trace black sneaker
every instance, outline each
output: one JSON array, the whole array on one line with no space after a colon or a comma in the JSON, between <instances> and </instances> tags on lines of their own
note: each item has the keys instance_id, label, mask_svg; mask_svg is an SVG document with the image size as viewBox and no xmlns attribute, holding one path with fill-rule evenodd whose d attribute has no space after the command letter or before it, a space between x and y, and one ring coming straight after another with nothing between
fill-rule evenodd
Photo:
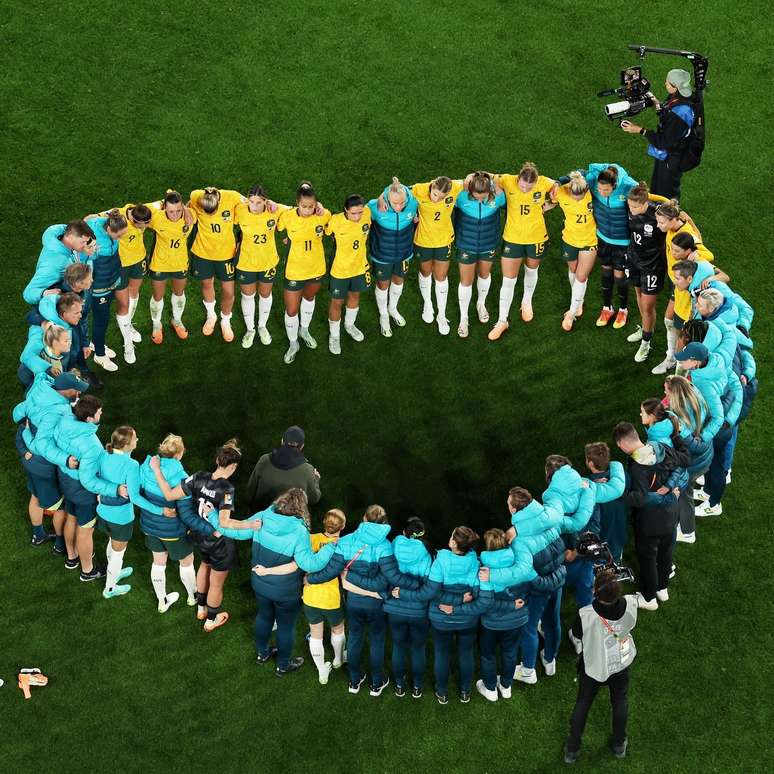
<instances>
[{"instance_id":1,"label":"black sneaker","mask_svg":"<svg viewBox=\"0 0 774 774\"><path fill-rule=\"evenodd\" d=\"M360 688L365 681L367 676L365 673L357 683L349 682L348 686L348 690L350 694L355 694L359 693Z\"/></svg>"},{"instance_id":2,"label":"black sneaker","mask_svg":"<svg viewBox=\"0 0 774 774\"><path fill-rule=\"evenodd\" d=\"M373 697L377 697L381 695L384 689L389 685L390 681L389 677L385 677L383 682L380 686L372 685L370 687L369 694Z\"/></svg>"},{"instance_id":3,"label":"black sneaker","mask_svg":"<svg viewBox=\"0 0 774 774\"><path fill-rule=\"evenodd\" d=\"M394 693L396 697L401 698L405 697L406 693L405 687L401 685L395 684L394 689Z\"/></svg>"},{"instance_id":4,"label":"black sneaker","mask_svg":"<svg viewBox=\"0 0 774 774\"><path fill-rule=\"evenodd\" d=\"M274 673L278 676L282 676L289 673L296 671L302 667L304 663L304 658L299 656L290 659L287 665L284 667L277 666Z\"/></svg>"},{"instance_id":5,"label":"black sneaker","mask_svg":"<svg viewBox=\"0 0 774 774\"><path fill-rule=\"evenodd\" d=\"M40 546L54 539L55 535L51 533L46 532L41 538L33 534L31 538L31 545L35 547Z\"/></svg>"},{"instance_id":6,"label":"black sneaker","mask_svg":"<svg viewBox=\"0 0 774 774\"><path fill-rule=\"evenodd\" d=\"M62 546L61 547L55 544L52 547L52 553L56 555L66 555L66 547Z\"/></svg>"},{"instance_id":7,"label":"black sneaker","mask_svg":"<svg viewBox=\"0 0 774 774\"><path fill-rule=\"evenodd\" d=\"M412 698L416 699L420 699L421 698L423 694L422 689L421 687L414 686L412 689Z\"/></svg>"},{"instance_id":8,"label":"black sneaker","mask_svg":"<svg viewBox=\"0 0 774 774\"><path fill-rule=\"evenodd\" d=\"M466 704L470 702L471 698L471 692L461 691L459 696L461 703L462 703Z\"/></svg>"},{"instance_id":9,"label":"black sneaker","mask_svg":"<svg viewBox=\"0 0 774 774\"><path fill-rule=\"evenodd\" d=\"M623 744L617 745L611 742L611 749L616 759L623 759L626 757L626 753L628 744L628 739L624 739Z\"/></svg>"},{"instance_id":10,"label":"black sneaker","mask_svg":"<svg viewBox=\"0 0 774 774\"><path fill-rule=\"evenodd\" d=\"M267 662L273 657L277 655L278 651L277 647L270 647L265 654L258 654L256 658L257 663L262 664Z\"/></svg>"},{"instance_id":11,"label":"black sneaker","mask_svg":"<svg viewBox=\"0 0 774 774\"><path fill-rule=\"evenodd\" d=\"M579 755L579 751L570 751L565 744L563 750L564 762L568 764L573 764L577 762Z\"/></svg>"},{"instance_id":12,"label":"black sneaker","mask_svg":"<svg viewBox=\"0 0 774 774\"><path fill-rule=\"evenodd\" d=\"M106 568L103 566L95 565L89 573L81 571L80 576L80 580L83 582L87 582L104 578L106 575Z\"/></svg>"},{"instance_id":13,"label":"black sneaker","mask_svg":"<svg viewBox=\"0 0 774 774\"><path fill-rule=\"evenodd\" d=\"M437 700L439 704L444 705L448 704L448 695L444 694L439 694L436 690L435 695Z\"/></svg>"},{"instance_id":14,"label":"black sneaker","mask_svg":"<svg viewBox=\"0 0 774 774\"><path fill-rule=\"evenodd\" d=\"M65 569L72 570L78 568L80 563L79 557L71 558L66 558L64 563Z\"/></svg>"}]
</instances>

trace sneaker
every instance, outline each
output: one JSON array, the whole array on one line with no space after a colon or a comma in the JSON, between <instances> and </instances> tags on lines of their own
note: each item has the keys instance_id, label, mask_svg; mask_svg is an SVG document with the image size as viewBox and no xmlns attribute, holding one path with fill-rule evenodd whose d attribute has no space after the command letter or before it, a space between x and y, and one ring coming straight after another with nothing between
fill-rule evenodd
<instances>
[{"instance_id":1,"label":"sneaker","mask_svg":"<svg viewBox=\"0 0 774 774\"><path fill-rule=\"evenodd\" d=\"M498 675L497 682L497 689L503 699L510 699L512 694L512 690L511 686L506 687L501 684L499 676Z\"/></svg>"},{"instance_id":2,"label":"sneaker","mask_svg":"<svg viewBox=\"0 0 774 774\"><path fill-rule=\"evenodd\" d=\"M642 340L640 345L634 357L634 361L638 363L644 362L648 358L651 348L651 342Z\"/></svg>"},{"instance_id":3,"label":"sneaker","mask_svg":"<svg viewBox=\"0 0 774 774\"><path fill-rule=\"evenodd\" d=\"M189 334L186 328L182 322L178 322L173 319L171 322L171 326L173 330L177 336L179 340L185 340L188 338Z\"/></svg>"},{"instance_id":4,"label":"sneaker","mask_svg":"<svg viewBox=\"0 0 774 774\"><path fill-rule=\"evenodd\" d=\"M726 474L725 482L727 486L728 485L730 484L732 479L731 476L731 469L729 469ZM702 484L703 482L703 476L702 478Z\"/></svg>"},{"instance_id":5,"label":"sneaker","mask_svg":"<svg viewBox=\"0 0 774 774\"><path fill-rule=\"evenodd\" d=\"M389 316L384 316L380 315L379 321L380 325L380 330L381 334L385 337L391 337L392 335Z\"/></svg>"},{"instance_id":6,"label":"sneaker","mask_svg":"<svg viewBox=\"0 0 774 774\"><path fill-rule=\"evenodd\" d=\"M700 502L705 502L709 500L709 496L703 489L699 488L693 490L692 495L693 500Z\"/></svg>"},{"instance_id":7,"label":"sneaker","mask_svg":"<svg viewBox=\"0 0 774 774\"><path fill-rule=\"evenodd\" d=\"M575 651L579 656L582 651L582 641L577 638L573 633L572 630L568 630L568 638L573 646Z\"/></svg>"},{"instance_id":8,"label":"sneaker","mask_svg":"<svg viewBox=\"0 0 774 774\"><path fill-rule=\"evenodd\" d=\"M673 579L676 575L676 565L672 564L671 570L669 576L669 580Z\"/></svg>"},{"instance_id":9,"label":"sneaker","mask_svg":"<svg viewBox=\"0 0 774 774\"><path fill-rule=\"evenodd\" d=\"M423 305L422 318L423 321L428 324L432 324L435 319L435 315L434 310L432 303Z\"/></svg>"},{"instance_id":10,"label":"sneaker","mask_svg":"<svg viewBox=\"0 0 774 774\"><path fill-rule=\"evenodd\" d=\"M110 372L114 372L118 370L118 365L106 355L104 356L96 356L96 354L93 358L93 362L100 366L106 371Z\"/></svg>"},{"instance_id":11,"label":"sneaker","mask_svg":"<svg viewBox=\"0 0 774 774\"><path fill-rule=\"evenodd\" d=\"M579 751L570 751L565 744L563 750L564 762L568 764L573 764L577 762L579 755Z\"/></svg>"},{"instance_id":12,"label":"sneaker","mask_svg":"<svg viewBox=\"0 0 774 774\"><path fill-rule=\"evenodd\" d=\"M229 616L228 612L220 611L213 620L208 618L204 621L203 630L208 633L211 632L225 624L229 620Z\"/></svg>"},{"instance_id":13,"label":"sneaker","mask_svg":"<svg viewBox=\"0 0 774 774\"><path fill-rule=\"evenodd\" d=\"M603 307L596 321L596 327L604 327L608 325L611 320L614 316L614 310L610 307Z\"/></svg>"},{"instance_id":14,"label":"sneaker","mask_svg":"<svg viewBox=\"0 0 774 774\"><path fill-rule=\"evenodd\" d=\"M351 694L355 694L359 693L360 688L365 681L367 676L366 674L363 674L361 678L357 683L349 682L348 687L348 692Z\"/></svg>"},{"instance_id":15,"label":"sneaker","mask_svg":"<svg viewBox=\"0 0 774 774\"><path fill-rule=\"evenodd\" d=\"M304 657L298 656L289 660L287 665L283 667L277 666L275 669L275 675L280 676L297 671L304 665Z\"/></svg>"},{"instance_id":16,"label":"sneaker","mask_svg":"<svg viewBox=\"0 0 774 774\"><path fill-rule=\"evenodd\" d=\"M108 599L124 595L131 591L131 585L115 585L112 590L104 589L102 593L103 598Z\"/></svg>"},{"instance_id":17,"label":"sneaker","mask_svg":"<svg viewBox=\"0 0 774 774\"><path fill-rule=\"evenodd\" d=\"M625 326L628 320L628 309L619 309L616 315L615 320L613 324L613 329L619 329Z\"/></svg>"},{"instance_id":18,"label":"sneaker","mask_svg":"<svg viewBox=\"0 0 774 774\"><path fill-rule=\"evenodd\" d=\"M643 334L642 327L638 324L636 328L632 334L628 335L626 341L630 343L637 343L641 341Z\"/></svg>"},{"instance_id":19,"label":"sneaker","mask_svg":"<svg viewBox=\"0 0 774 774\"><path fill-rule=\"evenodd\" d=\"M80 562L79 557L71 558L65 558L64 565L65 569L72 570L78 568Z\"/></svg>"},{"instance_id":20,"label":"sneaker","mask_svg":"<svg viewBox=\"0 0 774 774\"><path fill-rule=\"evenodd\" d=\"M664 602L669 601L668 589L664 588L666 589L656 590L656 597L659 602Z\"/></svg>"},{"instance_id":21,"label":"sneaker","mask_svg":"<svg viewBox=\"0 0 774 774\"><path fill-rule=\"evenodd\" d=\"M488 322L490 318L489 314L485 306L486 305L478 304L477 303L476 308L479 321L484 324Z\"/></svg>"},{"instance_id":22,"label":"sneaker","mask_svg":"<svg viewBox=\"0 0 774 774\"><path fill-rule=\"evenodd\" d=\"M197 615L196 613L197 620L202 621L206 620L207 616L207 611L206 606L202 605L198 605L197 608Z\"/></svg>"},{"instance_id":23,"label":"sneaker","mask_svg":"<svg viewBox=\"0 0 774 774\"><path fill-rule=\"evenodd\" d=\"M623 759L626 757L626 753L628 744L628 739L625 739L622 744L616 745L611 742L611 749L616 759Z\"/></svg>"},{"instance_id":24,"label":"sneaker","mask_svg":"<svg viewBox=\"0 0 774 774\"><path fill-rule=\"evenodd\" d=\"M82 570L80 574L80 580L83 582L88 582L104 578L106 574L106 569L104 566L94 565L90 572L85 572Z\"/></svg>"},{"instance_id":25,"label":"sneaker","mask_svg":"<svg viewBox=\"0 0 774 774\"><path fill-rule=\"evenodd\" d=\"M379 697L382 693L385 688L389 685L390 681L389 677L385 677L383 683L379 686L371 685L369 691L369 695L372 697Z\"/></svg>"},{"instance_id":26,"label":"sneaker","mask_svg":"<svg viewBox=\"0 0 774 774\"><path fill-rule=\"evenodd\" d=\"M322 670L318 670L318 680L321 685L326 685L329 679L330 673L332 670L332 664L329 662L325 662Z\"/></svg>"},{"instance_id":27,"label":"sneaker","mask_svg":"<svg viewBox=\"0 0 774 774\"><path fill-rule=\"evenodd\" d=\"M262 345L267 346L272 343L272 338L270 333L266 327L258 327L258 335Z\"/></svg>"},{"instance_id":28,"label":"sneaker","mask_svg":"<svg viewBox=\"0 0 774 774\"><path fill-rule=\"evenodd\" d=\"M213 316L212 318L208 316L205 321L202 330L203 335L208 336L212 335L214 331L217 321L217 317Z\"/></svg>"},{"instance_id":29,"label":"sneaker","mask_svg":"<svg viewBox=\"0 0 774 774\"><path fill-rule=\"evenodd\" d=\"M439 333L444 336L448 335L450 332L450 326L448 320L444 317L445 318L438 317L436 320L438 327Z\"/></svg>"},{"instance_id":30,"label":"sneaker","mask_svg":"<svg viewBox=\"0 0 774 774\"><path fill-rule=\"evenodd\" d=\"M447 705L448 703L448 695L446 694L441 694L436 691L435 696L439 704L443 705Z\"/></svg>"},{"instance_id":31,"label":"sneaker","mask_svg":"<svg viewBox=\"0 0 774 774\"><path fill-rule=\"evenodd\" d=\"M66 555L66 547L60 546L55 543L51 549L53 554L59 556Z\"/></svg>"},{"instance_id":32,"label":"sneaker","mask_svg":"<svg viewBox=\"0 0 774 774\"><path fill-rule=\"evenodd\" d=\"M317 342L311 334L308 328L299 327L299 331L298 336L304 343L308 348L313 349L317 349Z\"/></svg>"},{"instance_id":33,"label":"sneaker","mask_svg":"<svg viewBox=\"0 0 774 774\"><path fill-rule=\"evenodd\" d=\"M421 687L415 686L412 689L412 698L417 699L418 699L422 698L423 692Z\"/></svg>"},{"instance_id":34,"label":"sneaker","mask_svg":"<svg viewBox=\"0 0 774 774\"><path fill-rule=\"evenodd\" d=\"M129 577L133 574L133 567L129 566L125 566L119 573L117 580L118 581L124 580Z\"/></svg>"},{"instance_id":35,"label":"sneaker","mask_svg":"<svg viewBox=\"0 0 774 774\"><path fill-rule=\"evenodd\" d=\"M188 596L186 602L187 606L192 607L197 605L197 600L195 596Z\"/></svg>"},{"instance_id":36,"label":"sneaker","mask_svg":"<svg viewBox=\"0 0 774 774\"><path fill-rule=\"evenodd\" d=\"M697 517L721 516L723 512L721 503L711 506L708 501L702 503L695 508L695 516Z\"/></svg>"},{"instance_id":37,"label":"sneaker","mask_svg":"<svg viewBox=\"0 0 774 774\"><path fill-rule=\"evenodd\" d=\"M467 321L461 321L458 326L457 333L460 338L467 338L469 334L469 329Z\"/></svg>"},{"instance_id":38,"label":"sneaker","mask_svg":"<svg viewBox=\"0 0 774 774\"><path fill-rule=\"evenodd\" d=\"M567 332L571 331L573 327L576 317L572 312L569 311L564 314L561 325L562 329Z\"/></svg>"},{"instance_id":39,"label":"sneaker","mask_svg":"<svg viewBox=\"0 0 774 774\"><path fill-rule=\"evenodd\" d=\"M354 325L345 325L344 328L345 332L356 342L363 342L365 337L361 330Z\"/></svg>"},{"instance_id":40,"label":"sneaker","mask_svg":"<svg viewBox=\"0 0 774 774\"><path fill-rule=\"evenodd\" d=\"M491 331L489 332L488 337L489 341L494 341L498 340L509 327L508 321L503 321L505 322L498 321Z\"/></svg>"},{"instance_id":41,"label":"sneaker","mask_svg":"<svg viewBox=\"0 0 774 774\"><path fill-rule=\"evenodd\" d=\"M658 610L658 601L656 597L655 597L649 601L645 599L643 595L639 592L636 592L634 596L637 602L637 608L652 611Z\"/></svg>"},{"instance_id":42,"label":"sneaker","mask_svg":"<svg viewBox=\"0 0 774 774\"><path fill-rule=\"evenodd\" d=\"M334 355L341 355L341 349L340 338L335 338L331 336L329 339L329 352Z\"/></svg>"},{"instance_id":43,"label":"sneaker","mask_svg":"<svg viewBox=\"0 0 774 774\"><path fill-rule=\"evenodd\" d=\"M265 654L257 654L256 659L257 663L262 664L268 662L272 658L276 656L278 652L278 647L269 647Z\"/></svg>"},{"instance_id":44,"label":"sneaker","mask_svg":"<svg viewBox=\"0 0 774 774\"><path fill-rule=\"evenodd\" d=\"M695 482L699 487L703 487L705 484L705 477L703 473L702 475L696 478ZM730 471L729 473L729 478L730 476Z\"/></svg>"},{"instance_id":45,"label":"sneaker","mask_svg":"<svg viewBox=\"0 0 774 774\"><path fill-rule=\"evenodd\" d=\"M461 703L466 704L470 702L471 698L471 693L468 691L461 691L459 695L459 696Z\"/></svg>"},{"instance_id":46,"label":"sneaker","mask_svg":"<svg viewBox=\"0 0 774 774\"><path fill-rule=\"evenodd\" d=\"M525 669L522 664L518 664L514 672L514 679L527 684L536 684L537 678L536 670L534 668L529 670Z\"/></svg>"},{"instance_id":47,"label":"sneaker","mask_svg":"<svg viewBox=\"0 0 774 774\"><path fill-rule=\"evenodd\" d=\"M540 658L544 668L545 674L548 676L554 676L556 672L556 659L549 662L545 660L544 651L540 651Z\"/></svg>"},{"instance_id":48,"label":"sneaker","mask_svg":"<svg viewBox=\"0 0 774 774\"><path fill-rule=\"evenodd\" d=\"M159 613L165 613L174 603L178 601L180 595L176 592L167 593L164 600L158 602L158 609L157 607Z\"/></svg>"},{"instance_id":49,"label":"sneaker","mask_svg":"<svg viewBox=\"0 0 774 774\"><path fill-rule=\"evenodd\" d=\"M660 375L665 374L676 366L676 361L673 356L666 358L652 369L651 373L655 375Z\"/></svg>"},{"instance_id":50,"label":"sneaker","mask_svg":"<svg viewBox=\"0 0 774 774\"><path fill-rule=\"evenodd\" d=\"M290 342L288 349L285 354L283 358L285 364L290 364L294 362L296 355L300 351L300 346L297 341L293 341L295 342Z\"/></svg>"},{"instance_id":51,"label":"sneaker","mask_svg":"<svg viewBox=\"0 0 774 774\"><path fill-rule=\"evenodd\" d=\"M246 331L242 338L241 344L242 348L248 349L252 347L255 337L256 333L255 329Z\"/></svg>"},{"instance_id":52,"label":"sneaker","mask_svg":"<svg viewBox=\"0 0 774 774\"><path fill-rule=\"evenodd\" d=\"M151 335L151 339L153 343L159 345L163 343L163 331L161 327L153 329Z\"/></svg>"},{"instance_id":53,"label":"sneaker","mask_svg":"<svg viewBox=\"0 0 774 774\"><path fill-rule=\"evenodd\" d=\"M687 533L683 533L679 526L678 527L676 537L676 541L691 544L695 543L696 539L695 532Z\"/></svg>"},{"instance_id":54,"label":"sneaker","mask_svg":"<svg viewBox=\"0 0 774 774\"><path fill-rule=\"evenodd\" d=\"M498 693L497 689L491 690L487 689L482 679L478 679L476 683L476 688L479 693L487 700L491 702L496 702L498 699Z\"/></svg>"},{"instance_id":55,"label":"sneaker","mask_svg":"<svg viewBox=\"0 0 774 774\"><path fill-rule=\"evenodd\" d=\"M111 359L116 357L116 352L105 343L104 348L105 355L104 356ZM94 343L91 341L89 345L92 350L94 350Z\"/></svg>"},{"instance_id":56,"label":"sneaker","mask_svg":"<svg viewBox=\"0 0 774 774\"><path fill-rule=\"evenodd\" d=\"M406 693L405 687L396 683L394 687L394 694L397 698L401 698L405 697Z\"/></svg>"},{"instance_id":57,"label":"sneaker","mask_svg":"<svg viewBox=\"0 0 774 774\"><path fill-rule=\"evenodd\" d=\"M142 336L140 332L132 325L130 325L129 330L130 338L133 343L140 343L142 340Z\"/></svg>"},{"instance_id":58,"label":"sneaker","mask_svg":"<svg viewBox=\"0 0 774 774\"><path fill-rule=\"evenodd\" d=\"M44 544L50 541L55 539L55 535L51 533L46 532L42 537L38 537L33 534L31 538L31 545L36 547Z\"/></svg>"},{"instance_id":59,"label":"sneaker","mask_svg":"<svg viewBox=\"0 0 774 774\"><path fill-rule=\"evenodd\" d=\"M396 310L389 310L389 317L400 327L406 327L406 321L404 317Z\"/></svg>"},{"instance_id":60,"label":"sneaker","mask_svg":"<svg viewBox=\"0 0 774 774\"><path fill-rule=\"evenodd\" d=\"M136 355L134 345L125 346L123 352L123 358L127 364L134 364L136 361Z\"/></svg>"},{"instance_id":61,"label":"sneaker","mask_svg":"<svg viewBox=\"0 0 774 774\"><path fill-rule=\"evenodd\" d=\"M533 309L531 303L529 304L522 304L520 309L521 313L521 317L524 322L531 322L534 318L534 314Z\"/></svg>"},{"instance_id":62,"label":"sneaker","mask_svg":"<svg viewBox=\"0 0 774 774\"><path fill-rule=\"evenodd\" d=\"M229 321L221 319L220 327L223 338L225 342L229 343L233 342L234 338L234 334L233 330Z\"/></svg>"}]
</instances>

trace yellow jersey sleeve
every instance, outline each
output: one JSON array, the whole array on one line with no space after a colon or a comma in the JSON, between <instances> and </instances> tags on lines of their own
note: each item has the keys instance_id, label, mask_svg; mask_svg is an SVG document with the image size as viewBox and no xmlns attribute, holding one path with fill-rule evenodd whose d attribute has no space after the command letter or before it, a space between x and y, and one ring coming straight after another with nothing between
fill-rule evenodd
<instances>
[{"instance_id":1,"label":"yellow jersey sleeve","mask_svg":"<svg viewBox=\"0 0 774 774\"><path fill-rule=\"evenodd\" d=\"M356 222L347 219L345 213L338 213L332 216L326 228L326 232L334 236L336 244L335 256L331 268L331 277L343 279L362 275L368 270L367 243L371 222L371 211L366 207L360 220Z\"/></svg>"},{"instance_id":2,"label":"yellow jersey sleeve","mask_svg":"<svg viewBox=\"0 0 774 774\"><path fill-rule=\"evenodd\" d=\"M128 217L127 213L129 209L135 206L132 202L116 208L127 220L128 227L127 231L119 241L119 257L122 267L132 266L144 260L146 256L146 250L144 242L144 231L137 228L132 224ZM106 210L99 213L106 218L110 210Z\"/></svg>"},{"instance_id":3,"label":"yellow jersey sleeve","mask_svg":"<svg viewBox=\"0 0 774 774\"><path fill-rule=\"evenodd\" d=\"M517 188L517 179L515 175L509 174L504 174L496 176L496 182L506 194L511 193Z\"/></svg>"}]
</instances>

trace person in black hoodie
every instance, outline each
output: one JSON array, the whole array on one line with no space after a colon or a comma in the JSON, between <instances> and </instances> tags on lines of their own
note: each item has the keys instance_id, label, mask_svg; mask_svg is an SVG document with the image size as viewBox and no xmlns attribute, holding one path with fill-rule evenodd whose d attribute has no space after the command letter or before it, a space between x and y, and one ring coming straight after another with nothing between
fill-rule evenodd
<instances>
[{"instance_id":1,"label":"person in black hoodie","mask_svg":"<svg viewBox=\"0 0 774 774\"><path fill-rule=\"evenodd\" d=\"M653 441L643 444L633 424L621 421L613 430L613 439L619 449L629 456L627 489L622 498L632 509L635 537L635 547L639 562L641 591L636 596L638 606L648 610L658 610L658 602L668 602L667 585L672 566L672 556L675 532L679 516L677 506L680 489L687 485L687 470L689 456L678 434L672 436L673 447Z\"/></svg>"},{"instance_id":2,"label":"person in black hoodie","mask_svg":"<svg viewBox=\"0 0 774 774\"><path fill-rule=\"evenodd\" d=\"M280 446L272 451L260 457L249 478L247 494L249 505L258 510L267 507L280 495L292 488L300 488L306 492L309 504L316 504L321 498L320 474L306 459L303 453L305 438L304 430L297 426L291 426L284 432Z\"/></svg>"}]
</instances>

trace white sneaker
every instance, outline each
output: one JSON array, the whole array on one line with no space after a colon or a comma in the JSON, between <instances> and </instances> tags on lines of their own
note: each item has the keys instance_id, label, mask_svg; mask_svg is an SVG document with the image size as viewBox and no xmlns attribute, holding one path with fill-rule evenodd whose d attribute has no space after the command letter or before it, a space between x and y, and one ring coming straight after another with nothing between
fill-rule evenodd
<instances>
[{"instance_id":1,"label":"white sneaker","mask_svg":"<svg viewBox=\"0 0 774 774\"><path fill-rule=\"evenodd\" d=\"M668 589L656 590L656 597L659 602L664 602L669 601Z\"/></svg>"},{"instance_id":2,"label":"white sneaker","mask_svg":"<svg viewBox=\"0 0 774 774\"><path fill-rule=\"evenodd\" d=\"M186 602L187 606L192 607L197 605L197 600L195 596L188 596Z\"/></svg>"},{"instance_id":3,"label":"white sneaker","mask_svg":"<svg viewBox=\"0 0 774 774\"><path fill-rule=\"evenodd\" d=\"M116 357L116 352L111 348L105 344L104 348L105 352L105 357L112 359ZM89 346L90 346L93 351L95 345L91 341Z\"/></svg>"},{"instance_id":4,"label":"white sneaker","mask_svg":"<svg viewBox=\"0 0 774 774\"><path fill-rule=\"evenodd\" d=\"M460 321L457 332L460 338L467 338L469 334L468 321Z\"/></svg>"},{"instance_id":5,"label":"white sneaker","mask_svg":"<svg viewBox=\"0 0 774 774\"><path fill-rule=\"evenodd\" d=\"M544 668L545 674L548 676L554 676L556 672L556 661L555 659L549 662L546 661L544 655L544 651L540 651L540 658Z\"/></svg>"},{"instance_id":6,"label":"white sneaker","mask_svg":"<svg viewBox=\"0 0 774 774\"><path fill-rule=\"evenodd\" d=\"M385 337L391 337L392 335L389 316L380 316L379 320L380 324L380 330L381 334Z\"/></svg>"},{"instance_id":7,"label":"white sneaker","mask_svg":"<svg viewBox=\"0 0 774 774\"><path fill-rule=\"evenodd\" d=\"M657 375L664 374L676 366L676 360L672 357L665 359L651 370L651 374Z\"/></svg>"},{"instance_id":8,"label":"white sneaker","mask_svg":"<svg viewBox=\"0 0 774 774\"><path fill-rule=\"evenodd\" d=\"M448 320L445 318L438 317L436 320L438 327L439 333L444 336L448 335L450 332L450 326Z\"/></svg>"},{"instance_id":9,"label":"white sneaker","mask_svg":"<svg viewBox=\"0 0 774 774\"><path fill-rule=\"evenodd\" d=\"M299 327L299 331L298 336L305 344L308 348L313 349L317 349L317 342L311 334L308 328Z\"/></svg>"},{"instance_id":10,"label":"white sneaker","mask_svg":"<svg viewBox=\"0 0 774 774\"><path fill-rule=\"evenodd\" d=\"M537 680L536 669L525 669L522 664L518 664L514 673L514 679L527 684L536 684Z\"/></svg>"},{"instance_id":11,"label":"white sneaker","mask_svg":"<svg viewBox=\"0 0 774 774\"><path fill-rule=\"evenodd\" d=\"M340 338L336 338L331 336L329 338L329 352L334 355L341 355L341 349Z\"/></svg>"},{"instance_id":12,"label":"white sneaker","mask_svg":"<svg viewBox=\"0 0 774 774\"><path fill-rule=\"evenodd\" d=\"M319 670L319 683L322 685L326 685L328 682L330 673L332 669L332 664L329 662L325 662L322 670Z\"/></svg>"},{"instance_id":13,"label":"white sneaker","mask_svg":"<svg viewBox=\"0 0 774 774\"><path fill-rule=\"evenodd\" d=\"M634 357L634 361L638 363L644 362L648 358L651 348L651 342L642 340L640 345Z\"/></svg>"},{"instance_id":14,"label":"white sneaker","mask_svg":"<svg viewBox=\"0 0 774 774\"><path fill-rule=\"evenodd\" d=\"M649 601L645 600L644 596L640 592L636 592L635 596L637 603L638 608L647 610L654 611L658 609L658 601L656 597Z\"/></svg>"},{"instance_id":15,"label":"white sneaker","mask_svg":"<svg viewBox=\"0 0 774 774\"><path fill-rule=\"evenodd\" d=\"M630 343L636 343L642 341L642 327L638 325L633 333L628 336L626 340Z\"/></svg>"},{"instance_id":16,"label":"white sneaker","mask_svg":"<svg viewBox=\"0 0 774 774\"><path fill-rule=\"evenodd\" d=\"M344 328L345 332L356 342L362 342L365 337L361 330L354 325L349 326L345 325Z\"/></svg>"},{"instance_id":17,"label":"white sneaker","mask_svg":"<svg viewBox=\"0 0 774 774\"><path fill-rule=\"evenodd\" d=\"M482 323L486 323L489 321L490 317L485 305L477 304L476 308L479 320Z\"/></svg>"},{"instance_id":18,"label":"white sneaker","mask_svg":"<svg viewBox=\"0 0 774 774\"><path fill-rule=\"evenodd\" d=\"M136 358L135 349L133 345L124 347L123 354L124 359L127 364L133 364L136 362Z\"/></svg>"},{"instance_id":19,"label":"white sneaker","mask_svg":"<svg viewBox=\"0 0 774 774\"><path fill-rule=\"evenodd\" d=\"M242 338L241 344L242 348L248 349L252 347L255 337L256 333L255 329L251 329L246 331Z\"/></svg>"},{"instance_id":20,"label":"white sneaker","mask_svg":"<svg viewBox=\"0 0 774 774\"><path fill-rule=\"evenodd\" d=\"M285 364L290 364L294 361L296 356L300 349L300 346L297 341L293 341L295 342L290 342L288 349L285 354L283 358Z\"/></svg>"},{"instance_id":21,"label":"white sneaker","mask_svg":"<svg viewBox=\"0 0 774 774\"><path fill-rule=\"evenodd\" d=\"M693 500L701 502L705 502L709 500L709 495L702 489L694 489L692 495Z\"/></svg>"},{"instance_id":22,"label":"white sneaker","mask_svg":"<svg viewBox=\"0 0 774 774\"><path fill-rule=\"evenodd\" d=\"M695 507L695 517L701 517L718 516L722 515L722 503L718 503L713 506L710 505L708 500Z\"/></svg>"},{"instance_id":23,"label":"white sneaker","mask_svg":"<svg viewBox=\"0 0 774 774\"><path fill-rule=\"evenodd\" d=\"M131 340L135 343L140 343L142 340L142 336L140 332L131 324L129 330Z\"/></svg>"},{"instance_id":24,"label":"white sneaker","mask_svg":"<svg viewBox=\"0 0 774 774\"><path fill-rule=\"evenodd\" d=\"M400 327L406 327L406 321L404 317L399 313L397 309L393 310L390 310L389 313L390 318Z\"/></svg>"},{"instance_id":25,"label":"white sneaker","mask_svg":"<svg viewBox=\"0 0 774 774\"><path fill-rule=\"evenodd\" d=\"M272 343L272 339L271 335L266 327L258 327L258 335L262 345L267 346Z\"/></svg>"},{"instance_id":26,"label":"white sneaker","mask_svg":"<svg viewBox=\"0 0 774 774\"><path fill-rule=\"evenodd\" d=\"M572 630L568 630L568 638L573 646L577 655L579 655L582 651L582 641L575 637Z\"/></svg>"},{"instance_id":27,"label":"white sneaker","mask_svg":"<svg viewBox=\"0 0 774 774\"><path fill-rule=\"evenodd\" d=\"M486 699L491 702L496 702L498 699L498 690L490 690L486 688L482 679L478 679L476 683L476 688L479 693Z\"/></svg>"},{"instance_id":28,"label":"white sneaker","mask_svg":"<svg viewBox=\"0 0 774 774\"><path fill-rule=\"evenodd\" d=\"M698 486L703 487L705 483L705 477L703 473L701 476L697 477L696 481L695 482Z\"/></svg>"},{"instance_id":29,"label":"white sneaker","mask_svg":"<svg viewBox=\"0 0 774 774\"><path fill-rule=\"evenodd\" d=\"M110 372L114 372L118 370L118 365L106 355L102 357L98 356L93 356L93 362L102 367L106 371Z\"/></svg>"},{"instance_id":30,"label":"white sneaker","mask_svg":"<svg viewBox=\"0 0 774 774\"><path fill-rule=\"evenodd\" d=\"M669 580L673 579L676 575L676 565L672 563L671 570L669 576Z\"/></svg>"},{"instance_id":31,"label":"white sneaker","mask_svg":"<svg viewBox=\"0 0 774 774\"><path fill-rule=\"evenodd\" d=\"M685 543L692 544L696 542L696 537L695 532L687 533L683 533L679 526L678 527L676 537L676 541Z\"/></svg>"},{"instance_id":32,"label":"white sneaker","mask_svg":"<svg viewBox=\"0 0 774 774\"><path fill-rule=\"evenodd\" d=\"M424 305L422 313L422 319L426 324L432 324L435 319L435 315L432 303Z\"/></svg>"},{"instance_id":33,"label":"white sneaker","mask_svg":"<svg viewBox=\"0 0 774 774\"><path fill-rule=\"evenodd\" d=\"M725 481L726 485L730 485L732 478L731 473L731 469L729 469L726 474L726 478Z\"/></svg>"},{"instance_id":34,"label":"white sneaker","mask_svg":"<svg viewBox=\"0 0 774 774\"><path fill-rule=\"evenodd\" d=\"M512 689L510 686L506 688L500 683L500 679L498 675L497 682L497 689L503 699L510 699L512 694Z\"/></svg>"},{"instance_id":35,"label":"white sneaker","mask_svg":"<svg viewBox=\"0 0 774 774\"><path fill-rule=\"evenodd\" d=\"M178 601L179 597L178 592L172 592L165 595L164 601L159 601L158 606L158 613L165 613L174 603Z\"/></svg>"}]
</instances>

